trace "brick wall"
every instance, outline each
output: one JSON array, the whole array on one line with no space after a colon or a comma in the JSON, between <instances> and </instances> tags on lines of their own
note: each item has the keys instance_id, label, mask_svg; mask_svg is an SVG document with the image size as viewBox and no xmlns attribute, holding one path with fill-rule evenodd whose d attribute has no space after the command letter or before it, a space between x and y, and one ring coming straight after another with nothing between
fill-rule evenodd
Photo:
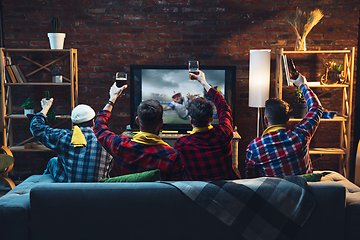
<instances>
[{"instance_id":1,"label":"brick wall","mask_svg":"<svg viewBox=\"0 0 360 240\"><path fill-rule=\"evenodd\" d=\"M190 0L155 1L151 0L125 0L121 1L107 0L52 0L48 1L36 0L3 0L4 42L6 48L50 48L46 34L50 30L49 21L52 16L59 16L62 21L62 31L66 33L65 48L77 48L79 68L79 102L91 105L97 111L101 109L108 98L108 92L114 73L119 70L129 71L130 64L185 64L190 59L199 59L201 65L233 65L237 67L235 123L242 138L239 144L239 155L240 167L243 168L246 145L256 136L256 126L257 110L248 107L248 75L249 49L270 48L274 50L280 46L292 51L295 41L295 34L286 20L287 14L299 7L303 10L321 9L325 15L307 37L307 48L312 50L327 49L341 49L358 45L359 7L359 0L297 1L267 0L262 1L256 0L220 0L216 1ZM129 95L117 101L110 127L120 134L130 122ZM337 158L327 156L315 162L314 167L318 169L338 169ZM275 54L272 58L271 95L274 96ZM328 141L329 136L325 130L318 137ZM335 97L330 96L328 102L334 101ZM303 67L305 75L307 70Z\"/></svg>"}]
</instances>

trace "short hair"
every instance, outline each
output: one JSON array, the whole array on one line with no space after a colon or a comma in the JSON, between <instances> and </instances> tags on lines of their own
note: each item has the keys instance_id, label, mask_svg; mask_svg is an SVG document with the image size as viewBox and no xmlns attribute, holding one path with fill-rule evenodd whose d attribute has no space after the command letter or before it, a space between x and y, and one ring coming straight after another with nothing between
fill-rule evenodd
<instances>
[{"instance_id":1,"label":"short hair","mask_svg":"<svg viewBox=\"0 0 360 240\"><path fill-rule=\"evenodd\" d=\"M289 104L281 99L274 98L272 99L268 99L265 103L265 115L268 119L271 125L280 124L284 124L288 121L289 117L288 118L289 108Z\"/></svg>"},{"instance_id":2,"label":"short hair","mask_svg":"<svg viewBox=\"0 0 360 240\"><path fill-rule=\"evenodd\" d=\"M160 122L161 122L163 114L163 108L159 101L151 99L141 102L137 109L137 113L140 125L145 128L153 128L157 127Z\"/></svg>"},{"instance_id":3,"label":"short hair","mask_svg":"<svg viewBox=\"0 0 360 240\"><path fill-rule=\"evenodd\" d=\"M202 97L197 97L192 99L191 99L188 105L188 112L192 120L194 125L197 127L203 127L208 126L209 123L211 123L211 119L213 116L213 106L211 102L206 99Z\"/></svg>"}]
</instances>

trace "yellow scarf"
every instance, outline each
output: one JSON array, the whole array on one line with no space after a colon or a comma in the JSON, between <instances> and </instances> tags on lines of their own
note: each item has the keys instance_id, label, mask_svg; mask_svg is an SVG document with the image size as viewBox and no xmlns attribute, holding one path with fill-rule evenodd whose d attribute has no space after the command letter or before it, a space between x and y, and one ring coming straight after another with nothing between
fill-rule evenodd
<instances>
[{"instance_id":1,"label":"yellow scarf","mask_svg":"<svg viewBox=\"0 0 360 240\"><path fill-rule=\"evenodd\" d=\"M282 129L286 129L286 124L277 124L279 125L274 125L270 126L266 129L265 130L262 135L264 135L270 132L272 132L277 131Z\"/></svg>"},{"instance_id":2,"label":"yellow scarf","mask_svg":"<svg viewBox=\"0 0 360 240\"><path fill-rule=\"evenodd\" d=\"M157 135L151 133L143 132L138 132L132 139L132 141L139 143L141 143L147 145L165 145L170 146L165 142Z\"/></svg>"},{"instance_id":3,"label":"yellow scarf","mask_svg":"<svg viewBox=\"0 0 360 240\"><path fill-rule=\"evenodd\" d=\"M191 134L193 134L197 132L205 132L210 130L214 127L211 125L204 127L194 127L190 133Z\"/></svg>"},{"instance_id":4,"label":"yellow scarf","mask_svg":"<svg viewBox=\"0 0 360 240\"><path fill-rule=\"evenodd\" d=\"M71 142L72 145L74 145L74 147L85 147L87 144L85 137L82 132L78 126L73 126L73 132Z\"/></svg>"}]
</instances>

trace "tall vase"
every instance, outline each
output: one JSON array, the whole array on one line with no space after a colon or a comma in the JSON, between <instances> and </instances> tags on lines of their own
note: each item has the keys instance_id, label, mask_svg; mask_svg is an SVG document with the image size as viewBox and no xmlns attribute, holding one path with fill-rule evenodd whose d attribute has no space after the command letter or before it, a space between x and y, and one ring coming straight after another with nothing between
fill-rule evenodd
<instances>
[{"instance_id":1,"label":"tall vase","mask_svg":"<svg viewBox=\"0 0 360 240\"><path fill-rule=\"evenodd\" d=\"M306 51L306 37L303 37L303 40L301 36L300 36L298 37L297 38L295 44L295 51Z\"/></svg>"}]
</instances>

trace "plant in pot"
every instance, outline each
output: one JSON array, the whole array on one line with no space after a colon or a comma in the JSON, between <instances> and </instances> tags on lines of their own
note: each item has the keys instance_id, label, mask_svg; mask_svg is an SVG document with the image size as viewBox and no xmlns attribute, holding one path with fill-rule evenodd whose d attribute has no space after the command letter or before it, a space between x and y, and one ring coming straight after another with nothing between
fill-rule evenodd
<instances>
[{"instance_id":1,"label":"plant in pot","mask_svg":"<svg viewBox=\"0 0 360 240\"><path fill-rule=\"evenodd\" d=\"M64 39L66 35L65 33L60 33L61 27L61 22L59 17L53 17L50 21L51 31L52 32L47 34L49 39L51 49L63 49L64 43Z\"/></svg>"},{"instance_id":2,"label":"plant in pot","mask_svg":"<svg viewBox=\"0 0 360 240\"><path fill-rule=\"evenodd\" d=\"M343 73L342 69L343 65L342 63L338 63L334 61L330 61L324 64L325 69L325 73L321 78L321 83L324 84L335 84L342 83L344 80Z\"/></svg>"},{"instance_id":3,"label":"plant in pot","mask_svg":"<svg viewBox=\"0 0 360 240\"><path fill-rule=\"evenodd\" d=\"M307 106L301 90L299 87L296 87L294 92L293 107L293 112L294 118L304 118L307 112Z\"/></svg>"},{"instance_id":4,"label":"plant in pot","mask_svg":"<svg viewBox=\"0 0 360 240\"><path fill-rule=\"evenodd\" d=\"M51 67L52 81L54 83L62 83L62 74L61 67L57 65L55 65Z\"/></svg>"},{"instance_id":5,"label":"plant in pot","mask_svg":"<svg viewBox=\"0 0 360 240\"><path fill-rule=\"evenodd\" d=\"M26 116L28 114L33 114L34 112L35 102L36 101L32 100L30 97L26 99L21 106L22 107L24 108L24 115Z\"/></svg>"}]
</instances>

